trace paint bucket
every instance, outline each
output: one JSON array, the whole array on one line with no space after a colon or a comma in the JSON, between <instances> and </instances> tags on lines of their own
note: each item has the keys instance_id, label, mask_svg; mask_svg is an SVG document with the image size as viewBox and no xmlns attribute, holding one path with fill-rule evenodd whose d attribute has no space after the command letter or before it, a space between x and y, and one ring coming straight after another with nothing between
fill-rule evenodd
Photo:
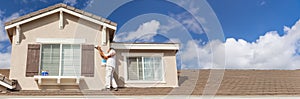
<instances>
[{"instance_id":1,"label":"paint bucket","mask_svg":"<svg viewBox=\"0 0 300 99\"><path fill-rule=\"evenodd\" d=\"M46 71L42 71L41 74L41 76L48 76L48 72Z\"/></svg>"},{"instance_id":2,"label":"paint bucket","mask_svg":"<svg viewBox=\"0 0 300 99\"><path fill-rule=\"evenodd\" d=\"M108 60L102 59L101 65L105 65L104 66L106 65L106 61Z\"/></svg>"}]
</instances>

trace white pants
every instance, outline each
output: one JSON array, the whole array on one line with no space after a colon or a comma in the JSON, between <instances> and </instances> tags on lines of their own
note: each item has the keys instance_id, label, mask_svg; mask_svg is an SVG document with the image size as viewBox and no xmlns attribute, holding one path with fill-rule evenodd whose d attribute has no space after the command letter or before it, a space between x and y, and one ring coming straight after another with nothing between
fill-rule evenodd
<instances>
[{"instance_id":1,"label":"white pants","mask_svg":"<svg viewBox=\"0 0 300 99\"><path fill-rule=\"evenodd\" d=\"M117 85L115 80L113 76L114 70L115 69L111 66L106 66L106 72L105 83L106 81L105 86L106 88L110 88L111 83L112 85L113 88L117 88Z\"/></svg>"}]
</instances>

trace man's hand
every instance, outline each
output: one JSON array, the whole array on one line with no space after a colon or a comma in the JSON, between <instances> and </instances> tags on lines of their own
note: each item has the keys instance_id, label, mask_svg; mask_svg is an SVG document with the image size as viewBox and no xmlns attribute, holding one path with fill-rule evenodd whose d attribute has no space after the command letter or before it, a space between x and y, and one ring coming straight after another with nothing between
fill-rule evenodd
<instances>
[{"instance_id":1,"label":"man's hand","mask_svg":"<svg viewBox=\"0 0 300 99\"><path fill-rule=\"evenodd\" d=\"M102 52L101 47L99 46L97 46L97 50L101 52Z\"/></svg>"},{"instance_id":2,"label":"man's hand","mask_svg":"<svg viewBox=\"0 0 300 99\"><path fill-rule=\"evenodd\" d=\"M96 48L99 52L100 56L104 59L107 60L108 57L104 55L104 54L100 46L97 46Z\"/></svg>"}]
</instances>

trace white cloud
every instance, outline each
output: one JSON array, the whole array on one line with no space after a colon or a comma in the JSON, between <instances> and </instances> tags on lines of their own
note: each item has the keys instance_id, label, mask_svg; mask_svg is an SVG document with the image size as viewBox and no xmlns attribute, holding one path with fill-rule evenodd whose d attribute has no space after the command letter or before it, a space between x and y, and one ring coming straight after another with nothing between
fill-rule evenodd
<instances>
[{"instance_id":1,"label":"white cloud","mask_svg":"<svg viewBox=\"0 0 300 99\"><path fill-rule=\"evenodd\" d=\"M92 5L94 2L94 0L87 0L85 4L84 2L84 7L85 5L84 9L86 9L90 7L92 7Z\"/></svg>"},{"instance_id":2,"label":"white cloud","mask_svg":"<svg viewBox=\"0 0 300 99\"><path fill-rule=\"evenodd\" d=\"M4 15L5 12L0 10L0 42L3 41L7 41L8 39L8 37L5 31L4 27L4 23L11 20L16 18L20 16L19 12L15 13L14 13L10 16L7 17L5 16ZM11 46L7 46L5 49L5 46L0 43L1 45L0 44L0 49L4 49L8 51L6 52L0 52L0 68L9 68L10 66L10 61L11 57L10 59L11 55L10 57L11 53L10 54L11 50Z\"/></svg>"},{"instance_id":3,"label":"white cloud","mask_svg":"<svg viewBox=\"0 0 300 99\"><path fill-rule=\"evenodd\" d=\"M1 10L0 11L0 19L5 12Z\"/></svg>"},{"instance_id":4,"label":"white cloud","mask_svg":"<svg viewBox=\"0 0 300 99\"><path fill-rule=\"evenodd\" d=\"M187 12L183 12L178 14L171 14L169 15L179 21L185 26L186 26L188 30L194 32L192 33L196 33L200 34L204 33L204 30L206 31L210 31L206 28L202 29L204 28L200 26L207 23L205 18L201 17L202 16L198 15L204 12L200 12L200 8L197 2L198 1L191 0L187 0L185 1L178 1L177 3L179 6L186 7Z\"/></svg>"},{"instance_id":5,"label":"white cloud","mask_svg":"<svg viewBox=\"0 0 300 99\"><path fill-rule=\"evenodd\" d=\"M224 44L221 42L217 40L212 41L205 45L206 46L201 46L197 43L200 42L195 40L191 40L184 44L180 44L183 46L179 54L181 54L181 58L182 64L181 68L184 69L196 69L194 68L200 69L198 68L207 69L212 68L212 66L219 66L224 64L220 63L224 60L222 59L212 59L214 58L213 55L216 54L224 54Z\"/></svg>"},{"instance_id":6,"label":"white cloud","mask_svg":"<svg viewBox=\"0 0 300 99\"><path fill-rule=\"evenodd\" d=\"M64 0L63 3L67 4L71 4L69 5L73 6L78 3L77 2L76 0Z\"/></svg>"},{"instance_id":7,"label":"white cloud","mask_svg":"<svg viewBox=\"0 0 300 99\"><path fill-rule=\"evenodd\" d=\"M255 42L248 42L242 39L237 40L232 38L228 38L224 43L216 41L212 41L204 46L200 46L193 41L189 41L186 46L186 49L182 50L183 64L183 68L213 68L210 67L219 63L212 62L213 57L213 53L221 53L225 51L226 58L225 58L226 66L225 68L230 69L299 69L300 63L300 19L295 25L290 28L284 26L285 35L281 36L275 31L268 32L264 35L259 37ZM213 46L218 49L213 50L212 47ZM200 66L194 65L199 63ZM221 47L225 45L225 49ZM198 57L198 61L194 59Z\"/></svg>"},{"instance_id":8,"label":"white cloud","mask_svg":"<svg viewBox=\"0 0 300 99\"><path fill-rule=\"evenodd\" d=\"M160 26L160 22L159 22L156 20L151 20L151 21L143 23L143 24L139 26L137 30L135 31L128 32L118 33L115 38L115 41L120 42L125 42L132 41L130 42L134 41L133 42L137 40L148 41L146 42L153 41L153 37L156 35L158 30Z\"/></svg>"},{"instance_id":9,"label":"white cloud","mask_svg":"<svg viewBox=\"0 0 300 99\"><path fill-rule=\"evenodd\" d=\"M1 55L0 60L0 68L3 69L8 69L10 66L10 62L11 54L9 53L0 53L0 57Z\"/></svg>"},{"instance_id":10,"label":"white cloud","mask_svg":"<svg viewBox=\"0 0 300 99\"><path fill-rule=\"evenodd\" d=\"M164 43L182 43L180 39L178 38L170 38L169 40Z\"/></svg>"},{"instance_id":11,"label":"white cloud","mask_svg":"<svg viewBox=\"0 0 300 99\"><path fill-rule=\"evenodd\" d=\"M260 1L259 4L261 6L265 5L266 3L266 1Z\"/></svg>"},{"instance_id":12,"label":"white cloud","mask_svg":"<svg viewBox=\"0 0 300 99\"><path fill-rule=\"evenodd\" d=\"M190 1L185 1L180 5L183 6L187 6L188 7L187 10L188 12L195 16L192 17L194 17L198 20L203 24L207 23L206 22L205 18L204 18L199 15L201 12L200 13L200 8L198 4L194 1L192 0L188 0Z\"/></svg>"},{"instance_id":13,"label":"white cloud","mask_svg":"<svg viewBox=\"0 0 300 99\"><path fill-rule=\"evenodd\" d=\"M0 50L4 48L4 45L0 43Z\"/></svg>"},{"instance_id":14,"label":"white cloud","mask_svg":"<svg viewBox=\"0 0 300 99\"><path fill-rule=\"evenodd\" d=\"M195 18L198 18L193 16L188 12L182 12L184 13L176 14L170 14L170 16L174 18L178 21L190 31L194 32L192 33L196 33L200 34L204 33L204 32L200 24ZM205 22L205 19L201 18L198 19L200 19ZM172 26L173 28L177 28L178 27ZM171 30L170 28L169 30Z\"/></svg>"},{"instance_id":15,"label":"white cloud","mask_svg":"<svg viewBox=\"0 0 300 99\"><path fill-rule=\"evenodd\" d=\"M21 12L22 14L22 10L21 10L18 12L14 13L10 16L3 19L4 22L6 22L19 17L20 15Z\"/></svg>"},{"instance_id":16,"label":"white cloud","mask_svg":"<svg viewBox=\"0 0 300 99\"><path fill-rule=\"evenodd\" d=\"M2 11L0 11L0 19L1 17L0 22L0 41L3 41L8 40L8 37L5 31L4 26L5 22L9 21L16 18L20 16L20 14L18 13L13 13L11 16L7 17L3 16L4 12Z\"/></svg>"},{"instance_id":17,"label":"white cloud","mask_svg":"<svg viewBox=\"0 0 300 99\"><path fill-rule=\"evenodd\" d=\"M170 31L171 30L177 28L184 28L182 26L175 21L173 20L167 19L167 24L165 25L161 25L159 31L161 33L169 33Z\"/></svg>"}]
</instances>

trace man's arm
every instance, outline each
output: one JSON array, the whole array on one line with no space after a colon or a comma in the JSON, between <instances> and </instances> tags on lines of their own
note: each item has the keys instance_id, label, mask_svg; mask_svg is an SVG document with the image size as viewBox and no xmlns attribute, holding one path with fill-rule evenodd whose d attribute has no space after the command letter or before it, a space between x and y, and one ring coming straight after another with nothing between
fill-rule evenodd
<instances>
[{"instance_id":1,"label":"man's arm","mask_svg":"<svg viewBox=\"0 0 300 99\"><path fill-rule=\"evenodd\" d=\"M102 50L101 51L101 47L97 47L97 49L99 52L100 56L106 60L110 57L105 56Z\"/></svg>"},{"instance_id":2,"label":"man's arm","mask_svg":"<svg viewBox=\"0 0 300 99\"><path fill-rule=\"evenodd\" d=\"M114 49L111 49L107 55L105 55L109 58L115 55L116 53Z\"/></svg>"}]
</instances>

